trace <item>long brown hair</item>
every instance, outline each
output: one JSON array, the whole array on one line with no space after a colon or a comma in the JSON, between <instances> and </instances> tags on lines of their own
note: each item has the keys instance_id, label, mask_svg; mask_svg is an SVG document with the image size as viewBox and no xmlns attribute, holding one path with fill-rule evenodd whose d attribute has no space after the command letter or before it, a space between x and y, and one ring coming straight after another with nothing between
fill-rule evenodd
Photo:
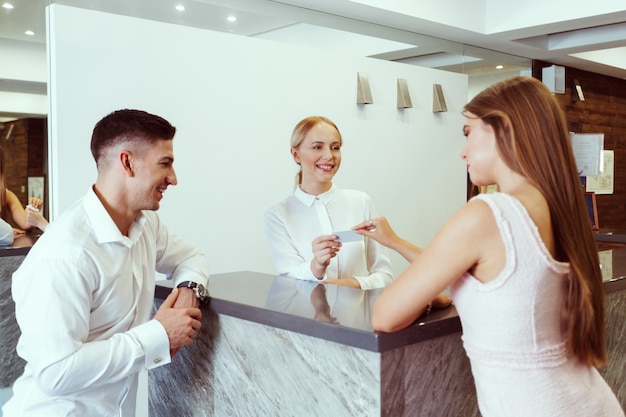
<instances>
[{"instance_id":1,"label":"long brown hair","mask_svg":"<svg viewBox=\"0 0 626 417\"><path fill-rule=\"evenodd\" d=\"M0 218L4 218L5 213L4 209L7 202L6 195L5 171L5 161L4 150L0 146Z\"/></svg>"},{"instance_id":2,"label":"long brown hair","mask_svg":"<svg viewBox=\"0 0 626 417\"><path fill-rule=\"evenodd\" d=\"M555 244L556 259L570 264L569 293L567 298L568 324L568 348L581 362L598 367L606 363L604 315L604 292L597 250L586 208L564 114L561 108L546 86L538 80L528 77L514 77L493 85L478 95L465 106L465 110L477 116L494 129L500 155L509 167L529 180L543 195L549 207Z\"/></svg>"},{"instance_id":3,"label":"long brown hair","mask_svg":"<svg viewBox=\"0 0 626 417\"><path fill-rule=\"evenodd\" d=\"M333 127L338 132L340 144L342 143L341 133L335 123L326 117L322 116L310 116L301 120L295 127L292 133L291 140L291 148L298 148L301 143L309 132L319 123L325 123ZM296 174L295 185L295 189L302 183L302 171L301 170Z\"/></svg>"}]
</instances>

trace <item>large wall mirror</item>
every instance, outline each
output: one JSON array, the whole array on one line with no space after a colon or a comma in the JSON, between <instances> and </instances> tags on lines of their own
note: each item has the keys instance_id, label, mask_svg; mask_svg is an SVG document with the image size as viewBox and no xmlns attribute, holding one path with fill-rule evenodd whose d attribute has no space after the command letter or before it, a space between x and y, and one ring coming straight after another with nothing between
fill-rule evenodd
<instances>
[{"instance_id":1,"label":"large wall mirror","mask_svg":"<svg viewBox=\"0 0 626 417\"><path fill-rule=\"evenodd\" d=\"M180 2L185 10L170 1L162 0L111 0L104 2L89 0L22 0L12 2L8 0L0 11L0 50L4 62L0 69L0 140L7 157L5 171L7 188L12 189L25 205L29 197L36 194L44 197L46 217L48 205L46 187L48 180L47 149L47 70L45 8L48 3L59 3L89 9L196 27L315 48L334 49L341 53L370 57L467 74L469 81L469 98L490 84L520 73L530 75L531 60L403 30L273 1L219 0L215 1L205 0Z\"/></svg>"}]
</instances>

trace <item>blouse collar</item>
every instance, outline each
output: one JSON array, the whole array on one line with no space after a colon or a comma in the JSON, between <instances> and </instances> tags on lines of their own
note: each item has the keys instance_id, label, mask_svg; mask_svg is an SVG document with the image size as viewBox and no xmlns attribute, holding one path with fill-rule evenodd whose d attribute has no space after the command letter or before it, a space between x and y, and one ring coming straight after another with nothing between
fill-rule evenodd
<instances>
[{"instance_id":1,"label":"blouse collar","mask_svg":"<svg viewBox=\"0 0 626 417\"><path fill-rule=\"evenodd\" d=\"M330 189L322 194L316 195L309 194L305 192L298 186L294 193L297 199L307 206L311 208L316 200L322 201L326 205L333 198L337 191L337 189L333 183Z\"/></svg>"}]
</instances>

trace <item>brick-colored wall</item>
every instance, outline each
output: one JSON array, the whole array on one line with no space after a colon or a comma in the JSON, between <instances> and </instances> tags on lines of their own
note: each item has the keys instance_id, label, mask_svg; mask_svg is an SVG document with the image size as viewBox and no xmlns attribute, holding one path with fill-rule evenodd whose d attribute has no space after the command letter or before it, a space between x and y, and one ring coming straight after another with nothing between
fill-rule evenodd
<instances>
[{"instance_id":1,"label":"brick-colored wall","mask_svg":"<svg viewBox=\"0 0 626 417\"><path fill-rule=\"evenodd\" d=\"M565 72L565 93L555 95L565 111L569 130L576 133L604 133L604 150L614 150L614 194L596 195L599 228L626 229L626 80L566 67ZM572 92L574 86L574 80L578 80L583 90L585 101L572 101ZM532 72L535 78L542 79L542 68L553 64L534 60Z\"/></svg>"}]
</instances>

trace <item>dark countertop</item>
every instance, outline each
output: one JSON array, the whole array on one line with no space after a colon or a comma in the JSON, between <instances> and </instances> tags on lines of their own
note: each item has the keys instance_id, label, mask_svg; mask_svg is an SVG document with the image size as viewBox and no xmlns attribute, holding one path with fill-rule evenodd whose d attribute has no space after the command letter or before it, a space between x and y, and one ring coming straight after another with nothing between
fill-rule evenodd
<instances>
[{"instance_id":1,"label":"dark countertop","mask_svg":"<svg viewBox=\"0 0 626 417\"><path fill-rule=\"evenodd\" d=\"M26 255L30 249L36 242L43 232L42 232L37 229L36 231L32 231L18 237L14 241L12 245L6 246L0 246L0 257L11 256L19 256Z\"/></svg>"},{"instance_id":2,"label":"dark countertop","mask_svg":"<svg viewBox=\"0 0 626 417\"><path fill-rule=\"evenodd\" d=\"M594 233L594 237L597 242L626 243L626 230L612 229L600 229Z\"/></svg>"},{"instance_id":3,"label":"dark countertop","mask_svg":"<svg viewBox=\"0 0 626 417\"><path fill-rule=\"evenodd\" d=\"M214 312L339 343L376 352L382 352L438 337L461 332L461 324L454 306L420 317L411 327L392 333L374 332L370 322L371 309L376 298L382 290L362 290L331 285L323 285L291 278L247 271L211 275L209 289L211 296L210 307ZM626 247L599 252L604 276L604 286L607 293L626 289ZM164 299L171 290L171 281L158 281L155 297Z\"/></svg>"},{"instance_id":4,"label":"dark countertop","mask_svg":"<svg viewBox=\"0 0 626 417\"><path fill-rule=\"evenodd\" d=\"M373 330L370 320L371 309L376 298L382 290L362 290L331 285L322 285L312 282L248 271L212 275L209 290L211 294L210 307L214 312L266 325L296 332L376 352L382 352L461 331L460 321L454 306L420 317L411 327L392 333L380 333ZM599 252L603 273L605 292L626 290L626 247ZM42 233L28 233L16 239L13 245L0 248L0 257L26 255ZM169 293L172 285L171 281L158 281L154 297L164 299Z\"/></svg>"},{"instance_id":5,"label":"dark countertop","mask_svg":"<svg viewBox=\"0 0 626 417\"><path fill-rule=\"evenodd\" d=\"M381 290L362 290L331 285L322 285L312 282L298 280L291 278L247 271L211 275L209 290L211 294L210 307L214 312L343 344L376 352L382 352L437 337L459 332L461 328L459 319L454 307L432 312L429 316L420 318L414 326L394 333L379 333L374 331L371 325L370 314L373 303ZM155 296L162 299L166 297L172 286L171 281L158 281ZM319 306L317 315L312 300ZM330 317L334 317L337 322L333 323Z\"/></svg>"}]
</instances>

